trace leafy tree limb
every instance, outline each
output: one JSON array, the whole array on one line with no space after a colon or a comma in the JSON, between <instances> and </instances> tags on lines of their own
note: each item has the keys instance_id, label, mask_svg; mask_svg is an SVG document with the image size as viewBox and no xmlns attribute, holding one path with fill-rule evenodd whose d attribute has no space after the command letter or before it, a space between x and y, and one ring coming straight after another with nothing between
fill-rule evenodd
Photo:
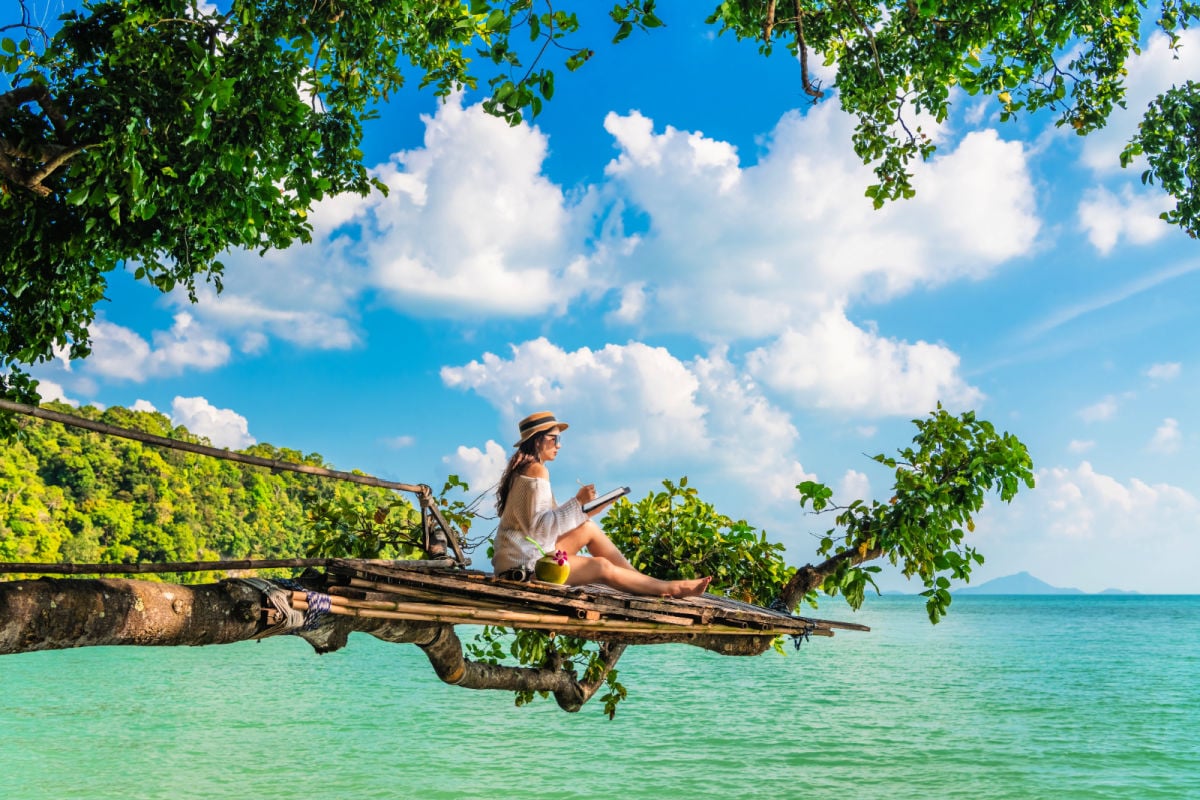
<instances>
[{"instance_id":1,"label":"leafy tree limb","mask_svg":"<svg viewBox=\"0 0 1200 800\"><path fill-rule=\"evenodd\" d=\"M821 541L818 554L828 557L824 561L799 568L784 587L780 600L790 609L806 599L814 604L818 589L830 595L842 594L853 609L861 606L867 584L878 589L873 578L880 568L860 565L884 557L907 578L917 577L925 587L926 606L931 622L936 623L951 605L950 580L969 580L973 565L983 564L983 556L963 541L966 532L975 530L973 515L983 507L987 495L994 491L1003 502L1011 501L1022 485L1034 488L1033 464L1026 448L1013 434L997 433L993 425L968 411L955 418L940 406L926 418L913 421L919 430L911 446L899 451L899 459L877 454L873 460L895 470L894 496L886 503L856 500L845 506L832 505L832 489L811 480L798 485L802 506L810 506L817 513L836 511L836 529L830 529Z\"/></svg>"}]
</instances>

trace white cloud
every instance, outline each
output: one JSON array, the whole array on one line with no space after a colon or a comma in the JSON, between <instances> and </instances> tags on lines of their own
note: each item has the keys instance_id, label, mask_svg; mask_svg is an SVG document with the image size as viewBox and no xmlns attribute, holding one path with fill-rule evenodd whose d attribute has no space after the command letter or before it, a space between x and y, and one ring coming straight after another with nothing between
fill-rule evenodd
<instances>
[{"instance_id":1,"label":"white cloud","mask_svg":"<svg viewBox=\"0 0 1200 800\"><path fill-rule=\"evenodd\" d=\"M602 182L567 193L543 174L550 141L534 126L511 127L454 97L425 120L424 146L398 153L372 172L391 187L390 195L332 197L313 208L313 244L268 254L234 253L226 257L225 291L218 297L205 286L195 316L252 355L266 350L268 335L307 348L334 349L358 345L357 307L369 297L408 314L459 319L560 314L579 298L607 298L609 324L688 332L712 343L806 329L825 313L841 312L857 301L882 301L919 287L987 276L1005 261L1030 250L1039 229L1026 153L1021 143L1003 141L992 129L970 133L915 169L918 198L874 211L862 191L875 179L847 144L854 122L832 103L784 116L764 140L765 154L747 167L730 143L669 127L656 134L653 121L636 112L605 118L618 150ZM648 229L626 231L627 219L647 221Z\"/></svg>"},{"instance_id":2,"label":"white cloud","mask_svg":"<svg viewBox=\"0 0 1200 800\"><path fill-rule=\"evenodd\" d=\"M786 413L766 400L750 376L738 372L723 350L716 349L706 357L696 358L689 366L699 381L698 396L705 408L712 444L724 466L725 473L738 477L745 485L755 487L758 494L772 500L795 499L795 485L805 480L815 479L792 454L798 449L799 433Z\"/></svg>"},{"instance_id":3,"label":"white cloud","mask_svg":"<svg viewBox=\"0 0 1200 800\"><path fill-rule=\"evenodd\" d=\"M636 460L639 469L676 468L681 459L717 466L758 497L770 500L793 496L795 483L812 477L793 456L800 437L787 415L764 398L752 379L738 371L721 349L685 363L664 350L636 342L567 352L543 338L513 346L510 359L489 353L463 366L442 368L441 375L446 386L475 392L495 406L508 427L531 410L550 409L573 426L568 433L570 451L602 469L620 467Z\"/></svg>"},{"instance_id":4,"label":"white cloud","mask_svg":"<svg viewBox=\"0 0 1200 800\"><path fill-rule=\"evenodd\" d=\"M854 123L832 103L813 108L805 115L786 113L766 140L766 152L755 165L743 166L731 145L670 126L655 134L652 121L638 113L608 115L604 126L615 138L619 154L606 168L611 190L648 216L649 228L629 257L606 261L613 286L643 281L636 306L622 296L622 319L642 311L641 323L654 328L688 331L715 338L767 336L810 324L817 316L860 299L885 300L922 285L937 285L965 277L985 277L999 264L1030 249L1039 227L1023 145L1001 140L993 130L971 133L927 164L916 165L917 199L874 210L862 192L875 178L847 146Z\"/></svg>"},{"instance_id":5,"label":"white cloud","mask_svg":"<svg viewBox=\"0 0 1200 800\"><path fill-rule=\"evenodd\" d=\"M110 378L141 382L149 378L178 375L190 369L209 370L225 364L230 358L230 348L226 343L214 337L188 313L181 312L175 315L172 327L169 331L157 331L152 334L152 341L148 342L133 330L102 320L95 321L89 330L92 341L92 353L83 364L90 373Z\"/></svg>"},{"instance_id":6,"label":"white cloud","mask_svg":"<svg viewBox=\"0 0 1200 800\"><path fill-rule=\"evenodd\" d=\"M52 344L51 349L53 358L58 361L62 369L66 372L71 372L70 347L57 344Z\"/></svg>"},{"instance_id":7,"label":"white cloud","mask_svg":"<svg viewBox=\"0 0 1200 800\"><path fill-rule=\"evenodd\" d=\"M1112 419L1115 415L1118 407L1117 399L1114 395L1109 395L1096 403L1082 409L1078 412L1080 417L1087 422L1094 422Z\"/></svg>"},{"instance_id":8,"label":"white cloud","mask_svg":"<svg viewBox=\"0 0 1200 800\"><path fill-rule=\"evenodd\" d=\"M1176 379L1180 375L1182 366L1180 362L1166 362L1155 364L1148 368L1145 374L1154 381L1168 381Z\"/></svg>"},{"instance_id":9,"label":"white cloud","mask_svg":"<svg viewBox=\"0 0 1200 800\"><path fill-rule=\"evenodd\" d=\"M860 499L868 502L872 498L869 478L865 474L850 468L843 476L834 494L834 500L840 505L845 505Z\"/></svg>"},{"instance_id":10,"label":"white cloud","mask_svg":"<svg viewBox=\"0 0 1200 800\"><path fill-rule=\"evenodd\" d=\"M1080 227L1087 232L1089 241L1103 255L1109 254L1122 237L1136 244L1146 244L1157 240L1173 229L1158 216L1173 204L1162 192L1135 191L1131 184L1121 187L1119 197L1103 187L1097 187L1086 193L1079 206Z\"/></svg>"},{"instance_id":11,"label":"white cloud","mask_svg":"<svg viewBox=\"0 0 1200 800\"><path fill-rule=\"evenodd\" d=\"M839 313L822 314L808 330L790 330L771 344L753 351L747 358L748 371L770 387L789 394L795 401L821 408L846 410L875 415L924 413L940 402L951 407L972 407L984 398L979 390L965 383L958 373L959 357L943 346L920 342L913 344L887 339L859 328Z\"/></svg>"},{"instance_id":12,"label":"white cloud","mask_svg":"<svg viewBox=\"0 0 1200 800\"><path fill-rule=\"evenodd\" d=\"M1088 592L1113 587L1147 592L1195 593L1195 564L1200 562L1200 499L1181 487L1163 483L1148 483L1135 477L1123 479L1097 472L1087 460L1076 467L1056 467L1038 470L1036 490L1021 493L1011 504L989 503L978 521L976 544L988 559L979 579L983 580L1025 569L1056 586L1075 586Z\"/></svg>"},{"instance_id":13,"label":"white cloud","mask_svg":"<svg viewBox=\"0 0 1200 800\"><path fill-rule=\"evenodd\" d=\"M1052 535L1086 539L1106 538L1132 542L1152 538L1166 530L1195 530L1200 520L1200 501L1184 489L1166 484L1148 484L1134 477L1124 483L1111 476L1096 472L1089 462L1084 461L1075 469L1057 467L1038 471L1038 489L1033 493L1045 499L1039 504L1049 513L1048 530ZM1169 516L1189 521L1188 525L1180 527L1167 524L1163 518Z\"/></svg>"},{"instance_id":14,"label":"white cloud","mask_svg":"<svg viewBox=\"0 0 1200 800\"><path fill-rule=\"evenodd\" d=\"M509 315L541 314L561 307L566 300L586 287L587 269L572 238L571 211L561 190L540 172L548 150L547 138L534 125L511 127L476 106L462 108L460 98L450 98L433 117L422 117L427 125L423 148L397 153L390 162L374 171L393 190L387 199L374 194L363 205L356 220L364 235L363 256L369 265L370 280L388 302L399 309L423 315L438 314L455 317L479 313Z\"/></svg>"},{"instance_id":15,"label":"white cloud","mask_svg":"<svg viewBox=\"0 0 1200 800\"><path fill-rule=\"evenodd\" d=\"M1165 418L1162 424L1157 428L1149 446L1152 451L1164 453L1173 453L1179 450L1182 440L1182 436L1177 419L1171 418Z\"/></svg>"},{"instance_id":16,"label":"white cloud","mask_svg":"<svg viewBox=\"0 0 1200 800\"><path fill-rule=\"evenodd\" d=\"M493 440L488 440L483 450L475 447L459 446L453 455L445 457L443 461L454 475L455 473L470 486L470 495L474 497L485 493L489 494L482 502L480 513L490 516L495 513L494 502L494 488L498 483L510 456L504 446Z\"/></svg>"},{"instance_id":17,"label":"white cloud","mask_svg":"<svg viewBox=\"0 0 1200 800\"><path fill-rule=\"evenodd\" d=\"M541 315L560 312L571 298L609 286L593 279L585 240L593 231L592 195L585 190L574 204L540 171L548 153L548 139L533 125L512 127L454 96L425 120L424 146L397 153L371 171L391 188L390 194L344 195L320 201L308 216L313 226L313 243L264 254L242 251L225 255L224 291L218 295L208 286L199 287L200 304L193 312L208 324L237 338L244 353L262 353L268 336L310 349L345 349L359 345L358 305L371 296L407 314L476 320L482 317ZM188 302L185 294L177 291L173 299L181 309ZM596 248L601 254L620 241L607 241Z\"/></svg>"},{"instance_id":18,"label":"white cloud","mask_svg":"<svg viewBox=\"0 0 1200 800\"><path fill-rule=\"evenodd\" d=\"M177 425L182 425L195 434L206 437L214 446L235 449L245 448L255 443L256 439L249 435L247 419L230 409L220 409L213 406L203 397L188 397L176 396L172 404L171 423Z\"/></svg>"},{"instance_id":19,"label":"white cloud","mask_svg":"<svg viewBox=\"0 0 1200 800\"><path fill-rule=\"evenodd\" d=\"M1068 445L1068 451L1072 453L1080 454L1093 449L1096 443L1094 440L1071 440Z\"/></svg>"},{"instance_id":20,"label":"white cloud","mask_svg":"<svg viewBox=\"0 0 1200 800\"><path fill-rule=\"evenodd\" d=\"M144 412L157 413L157 408L149 401L139 398L135 402L130 408L130 410Z\"/></svg>"},{"instance_id":21,"label":"white cloud","mask_svg":"<svg viewBox=\"0 0 1200 800\"><path fill-rule=\"evenodd\" d=\"M73 407L78 407L80 402L67 396L62 385L54 381L43 379L38 379L38 392L43 402L58 401Z\"/></svg>"},{"instance_id":22,"label":"white cloud","mask_svg":"<svg viewBox=\"0 0 1200 800\"><path fill-rule=\"evenodd\" d=\"M207 287L197 290L199 301L193 312L208 325L237 334L241 351L250 354L259 354L267 348L267 334L301 347L320 350L348 349L359 343L359 337L345 315L351 314L348 285L332 286L332 275L323 276L328 280L314 280L314 274L302 268L308 252L301 247L260 256L256 254L243 254L227 257L227 289L219 295ZM282 256L286 252L296 260L286 263ZM329 270L338 272L335 262L329 261ZM177 296L176 301L182 305L183 299Z\"/></svg>"},{"instance_id":23,"label":"white cloud","mask_svg":"<svg viewBox=\"0 0 1200 800\"><path fill-rule=\"evenodd\" d=\"M410 447L416 442L415 437L408 435L400 435L392 437L388 437L381 440L384 445L392 449L402 449Z\"/></svg>"},{"instance_id":24,"label":"white cloud","mask_svg":"<svg viewBox=\"0 0 1200 800\"><path fill-rule=\"evenodd\" d=\"M624 346L610 344L599 350L584 348L569 353L543 338L512 346L512 356L509 360L491 353L460 367L444 367L440 373L446 386L473 390L497 408L503 417L515 421L533 410L549 408L565 418L567 407L592 418L605 418L606 426L588 425L589 433L572 433L572 441L587 441L607 460L624 461L634 452L670 448L676 450L702 446L708 440L703 409L695 400L700 381L684 365L666 350L634 342ZM637 408L638 416L631 420L628 409Z\"/></svg>"}]
</instances>

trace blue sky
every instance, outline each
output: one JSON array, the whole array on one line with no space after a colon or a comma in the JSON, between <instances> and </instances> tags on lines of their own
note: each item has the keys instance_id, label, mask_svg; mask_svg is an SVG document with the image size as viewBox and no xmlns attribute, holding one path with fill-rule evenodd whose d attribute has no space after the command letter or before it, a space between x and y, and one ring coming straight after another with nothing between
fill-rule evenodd
<instances>
[{"instance_id":1,"label":"blue sky","mask_svg":"<svg viewBox=\"0 0 1200 800\"><path fill-rule=\"evenodd\" d=\"M314 243L266 255L230 253L223 295L162 295L116 273L95 325L92 358L39 367L44 395L82 404L152 407L225 447L261 441L320 454L337 467L436 486L453 471L482 491L495 482L526 413L549 408L572 425L552 474L560 499L572 494L577 481L630 485L638 497L683 474L722 512L749 521L786 545L793 564L809 561L828 520L801 512L793 485L813 476L833 486L839 500L888 495L888 475L866 457L907 444L912 422L940 401L954 411L970 408L1027 442L1038 470L1038 487L1007 506L991 501L980 517L974 542L987 557L974 582L1026 570L1056 585L1182 593L1200 588L1200 472L1195 463L1200 366L1193 320L1200 295L1200 253L1194 240L1156 218L1170 200L1118 164L1118 153L1152 94L1200 72L1200 34L1189 31L1177 62L1154 37L1130 67L1128 108L1098 134L1083 140L1039 117L1000 125L998 101L957 95L952 118L936 129L939 155L916 170L917 198L874 212L862 192L872 179L850 150L851 121L831 99L811 107L801 93L797 63L715 35L694 3L662 3L667 27L608 47L602 19L588 21L597 56L579 73L559 72L556 96L534 124L513 128L482 114L474 94L441 102L414 89L397 96L368 131L365 160L392 189L390 196L332 198L313 211ZM889 574L884 587L918 589Z\"/></svg>"}]
</instances>

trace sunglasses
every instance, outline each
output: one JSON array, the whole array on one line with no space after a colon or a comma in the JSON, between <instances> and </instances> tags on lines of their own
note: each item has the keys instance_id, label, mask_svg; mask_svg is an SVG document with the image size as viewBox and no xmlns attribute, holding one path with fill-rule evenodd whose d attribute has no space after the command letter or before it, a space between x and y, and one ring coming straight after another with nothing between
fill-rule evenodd
<instances>
[{"instance_id":1,"label":"sunglasses","mask_svg":"<svg viewBox=\"0 0 1200 800\"><path fill-rule=\"evenodd\" d=\"M545 439L553 442L555 446L560 446L561 434L546 434Z\"/></svg>"}]
</instances>

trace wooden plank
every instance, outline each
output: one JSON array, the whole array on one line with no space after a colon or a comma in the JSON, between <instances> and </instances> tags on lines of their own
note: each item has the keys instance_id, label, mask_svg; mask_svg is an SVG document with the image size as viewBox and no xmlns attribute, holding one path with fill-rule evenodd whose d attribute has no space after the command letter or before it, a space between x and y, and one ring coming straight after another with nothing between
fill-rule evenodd
<instances>
[{"instance_id":1,"label":"wooden plank","mask_svg":"<svg viewBox=\"0 0 1200 800\"><path fill-rule=\"evenodd\" d=\"M591 608L586 601L569 598L559 598L515 588L527 584L513 583L502 585L452 583L430 584L418 579L413 581L412 585L429 591L431 586L441 590L437 593L444 598L447 593L474 598L480 597L501 601L507 601L510 606L517 601L525 601L529 603L576 608L587 610ZM401 584L379 581L361 577L350 578L350 586L392 593L401 593L411 587ZM398 587L401 592L395 592Z\"/></svg>"},{"instance_id":2,"label":"wooden plank","mask_svg":"<svg viewBox=\"0 0 1200 800\"><path fill-rule=\"evenodd\" d=\"M460 623L480 622L500 620L511 624L548 623L557 624L571 622L572 618L564 615L538 614L462 606L394 601L352 600L344 597L331 596L331 608L353 608L367 610L390 611L417 615L422 618L431 617L458 619ZM303 592L294 592L292 596L293 607L299 604L307 605L306 596Z\"/></svg>"},{"instance_id":3,"label":"wooden plank","mask_svg":"<svg viewBox=\"0 0 1200 800\"><path fill-rule=\"evenodd\" d=\"M325 591L332 596L338 596L361 599L380 599L388 595L405 598L414 601L421 601L429 603L445 603L449 596L445 593L432 592L405 586L393 585L390 592L385 593L363 588L336 586L328 587ZM501 608L511 608L512 604L489 599L477 598L470 598L473 606Z\"/></svg>"},{"instance_id":4,"label":"wooden plank","mask_svg":"<svg viewBox=\"0 0 1200 800\"><path fill-rule=\"evenodd\" d=\"M424 591L430 593L430 599L440 599L447 592L470 598L473 603L489 602L507 608L531 605L557 611L569 608L585 620L591 611L608 616L678 625L711 624L715 622L731 626L745 625L750 627L798 634L809 626L855 630L869 630L868 626L794 616L709 594L693 598L653 598L630 595L602 586L566 587L543 583L502 581L480 571L468 570L416 571L397 565L361 567L354 562L340 561L331 566L331 570L354 573L360 580L394 589L403 585L408 591ZM379 581L378 576L386 576L386 582Z\"/></svg>"},{"instance_id":5,"label":"wooden plank","mask_svg":"<svg viewBox=\"0 0 1200 800\"><path fill-rule=\"evenodd\" d=\"M176 562L120 564L116 563L64 563L8 562L0 563L0 573L87 575L92 574L144 574L266 569L281 568L326 567L331 560L326 558L287 558L283 559L242 559ZM440 559L412 563L417 565L410 569L442 570L454 563L449 559ZM392 564L392 561L380 561L379 564Z\"/></svg>"},{"instance_id":6,"label":"wooden plank","mask_svg":"<svg viewBox=\"0 0 1200 800\"><path fill-rule=\"evenodd\" d=\"M754 630L717 625L699 626L682 630L677 626L666 624L607 619L595 621L563 619L560 621L542 621L523 623L512 627L547 630L562 633L582 632L592 634L610 632L615 634L632 633L663 635L677 634L682 637L691 638L697 635L736 636L769 636L777 632ZM462 618L443 614L427 613L397 612L341 606L330 606L330 613L341 615L408 621L427 621L454 624L465 624ZM294 600L293 606L299 610L307 610L308 603ZM481 622L485 619L481 617L469 622ZM493 624L504 624L504 620L496 620Z\"/></svg>"},{"instance_id":7,"label":"wooden plank","mask_svg":"<svg viewBox=\"0 0 1200 800\"><path fill-rule=\"evenodd\" d=\"M586 618L588 611L597 611L602 614L617 615L626 618L682 626L693 625L693 618L623 608L618 604L598 607L587 599L523 589L530 584L511 582L488 582L467 586L461 583L440 581L436 582L443 590L460 595L473 598L481 596L509 601L510 607L524 602L553 610L568 608L580 610ZM373 588L377 590L387 592L394 588L394 584L371 581L363 578L350 578L351 586L359 588ZM420 578L415 583L425 583Z\"/></svg>"}]
</instances>

